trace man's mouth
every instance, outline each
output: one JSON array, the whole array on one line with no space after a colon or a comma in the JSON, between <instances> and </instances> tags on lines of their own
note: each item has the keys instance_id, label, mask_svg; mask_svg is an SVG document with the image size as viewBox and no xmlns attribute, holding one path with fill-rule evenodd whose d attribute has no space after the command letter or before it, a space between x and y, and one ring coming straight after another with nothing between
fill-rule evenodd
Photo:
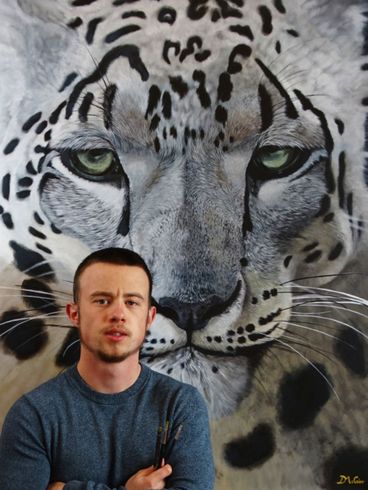
<instances>
[{"instance_id":1,"label":"man's mouth","mask_svg":"<svg viewBox=\"0 0 368 490\"><path fill-rule=\"evenodd\" d=\"M116 342L121 340L128 336L128 334L126 331L118 329L110 329L105 332L104 335L109 339Z\"/></svg>"}]
</instances>

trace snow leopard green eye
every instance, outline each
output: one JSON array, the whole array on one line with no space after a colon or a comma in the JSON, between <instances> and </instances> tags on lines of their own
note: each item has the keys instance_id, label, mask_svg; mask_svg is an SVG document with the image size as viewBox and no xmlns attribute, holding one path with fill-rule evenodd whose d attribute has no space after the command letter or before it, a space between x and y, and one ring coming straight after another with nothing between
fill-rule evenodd
<instances>
[{"instance_id":1,"label":"snow leopard green eye","mask_svg":"<svg viewBox=\"0 0 368 490\"><path fill-rule=\"evenodd\" d=\"M81 150L74 152L73 157L73 161L75 166L82 172L88 174L92 176L98 176L106 174L116 163L116 159L114 154L111 150L103 149L93 149L89 150Z\"/></svg>"},{"instance_id":2,"label":"snow leopard green eye","mask_svg":"<svg viewBox=\"0 0 368 490\"><path fill-rule=\"evenodd\" d=\"M88 180L109 182L119 180L123 173L120 163L116 155L112 150L104 148L93 148L95 149L81 150L76 150L64 149L60 151L61 160L72 172Z\"/></svg>"},{"instance_id":3,"label":"snow leopard green eye","mask_svg":"<svg viewBox=\"0 0 368 490\"><path fill-rule=\"evenodd\" d=\"M310 155L310 151L297 148L287 147L278 147L266 146L256 150L250 163L249 172L252 177L261 180L266 180L285 176L294 172L303 165Z\"/></svg>"}]
</instances>

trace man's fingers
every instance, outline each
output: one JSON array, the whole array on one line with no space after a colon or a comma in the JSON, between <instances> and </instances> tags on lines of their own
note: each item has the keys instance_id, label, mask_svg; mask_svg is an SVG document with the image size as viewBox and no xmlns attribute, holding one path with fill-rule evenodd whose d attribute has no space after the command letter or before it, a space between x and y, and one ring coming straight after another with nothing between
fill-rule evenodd
<instances>
[{"instance_id":1,"label":"man's fingers","mask_svg":"<svg viewBox=\"0 0 368 490\"><path fill-rule=\"evenodd\" d=\"M172 468L169 464L165 464L165 465L155 471L155 478L157 475L157 478L161 480L167 478L172 472Z\"/></svg>"}]
</instances>

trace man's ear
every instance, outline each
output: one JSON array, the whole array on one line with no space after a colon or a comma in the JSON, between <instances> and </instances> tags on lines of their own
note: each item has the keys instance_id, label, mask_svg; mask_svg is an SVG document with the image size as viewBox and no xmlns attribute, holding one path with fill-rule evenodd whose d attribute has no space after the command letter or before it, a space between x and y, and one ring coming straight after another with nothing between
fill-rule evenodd
<instances>
[{"instance_id":1,"label":"man's ear","mask_svg":"<svg viewBox=\"0 0 368 490\"><path fill-rule=\"evenodd\" d=\"M149 328L153 322L156 316L156 307L153 306L149 308L147 320L147 329L149 329Z\"/></svg>"},{"instance_id":2,"label":"man's ear","mask_svg":"<svg viewBox=\"0 0 368 490\"><path fill-rule=\"evenodd\" d=\"M79 314L78 305L74 303L69 303L67 304L66 305L66 313L69 319L74 326L79 327Z\"/></svg>"}]
</instances>

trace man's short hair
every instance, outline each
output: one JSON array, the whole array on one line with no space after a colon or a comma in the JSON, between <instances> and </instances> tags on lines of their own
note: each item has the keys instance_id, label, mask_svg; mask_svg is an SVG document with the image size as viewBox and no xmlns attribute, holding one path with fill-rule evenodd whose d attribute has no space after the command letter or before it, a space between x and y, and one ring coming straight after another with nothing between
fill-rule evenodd
<instances>
[{"instance_id":1,"label":"man's short hair","mask_svg":"<svg viewBox=\"0 0 368 490\"><path fill-rule=\"evenodd\" d=\"M74 275L73 286L73 301L77 303L79 295L79 285L80 277L84 270L91 265L97 263L106 263L139 267L145 271L149 281L149 303L151 303L152 287L152 276L143 258L135 252L131 250L123 248L115 248L111 247L111 248L100 249L87 256L78 266Z\"/></svg>"}]
</instances>

